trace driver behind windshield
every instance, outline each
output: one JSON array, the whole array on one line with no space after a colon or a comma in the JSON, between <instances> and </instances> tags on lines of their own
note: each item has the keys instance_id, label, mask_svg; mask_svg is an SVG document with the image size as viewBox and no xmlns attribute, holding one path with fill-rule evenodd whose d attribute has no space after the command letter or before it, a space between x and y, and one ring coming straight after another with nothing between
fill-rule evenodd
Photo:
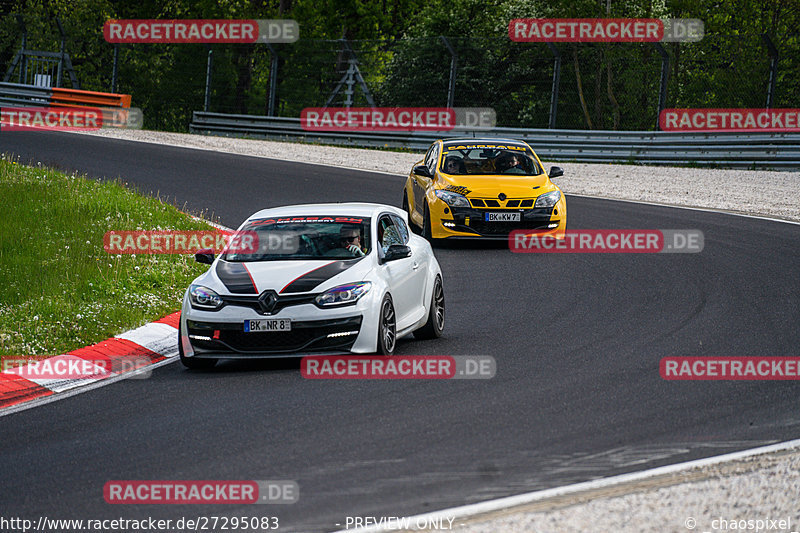
<instances>
[{"instance_id":1,"label":"driver behind windshield","mask_svg":"<svg viewBox=\"0 0 800 533\"><path fill-rule=\"evenodd\" d=\"M365 253L361 246L360 236L360 232L357 227L349 226L342 226L340 232L340 243L341 247L346 249L353 254L354 257L361 257L365 255Z\"/></svg>"},{"instance_id":2,"label":"driver behind windshield","mask_svg":"<svg viewBox=\"0 0 800 533\"><path fill-rule=\"evenodd\" d=\"M522 159L520 155L512 152L506 152L497 157L495 164L495 167L498 172L509 174L525 174L529 173L525 169Z\"/></svg>"}]
</instances>

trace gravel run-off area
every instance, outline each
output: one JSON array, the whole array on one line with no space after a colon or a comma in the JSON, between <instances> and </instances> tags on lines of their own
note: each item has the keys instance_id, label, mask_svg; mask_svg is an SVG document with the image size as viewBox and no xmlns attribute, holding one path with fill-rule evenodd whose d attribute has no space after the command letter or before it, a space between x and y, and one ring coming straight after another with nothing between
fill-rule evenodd
<instances>
[{"instance_id":1,"label":"gravel run-off area","mask_svg":"<svg viewBox=\"0 0 800 533\"><path fill-rule=\"evenodd\" d=\"M549 498L528 506L510 509L490 516L460 521L463 525L457 529L458 533L518 532L559 533L628 532L643 533L730 532L795 532L800 530L800 449L787 450L685 471L681 473L636 483L623 483L600 490L573 494L565 498Z\"/></svg>"}]
</instances>

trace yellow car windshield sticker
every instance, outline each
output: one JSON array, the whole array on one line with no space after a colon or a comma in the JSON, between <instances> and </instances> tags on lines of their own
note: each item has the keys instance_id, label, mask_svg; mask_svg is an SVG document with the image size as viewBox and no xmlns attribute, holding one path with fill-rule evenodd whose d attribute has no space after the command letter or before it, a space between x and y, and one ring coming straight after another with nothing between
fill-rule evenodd
<instances>
[{"instance_id":1,"label":"yellow car windshield sticker","mask_svg":"<svg viewBox=\"0 0 800 533\"><path fill-rule=\"evenodd\" d=\"M470 145L447 146L444 154L448 154L448 151L459 150L486 149L509 150L526 151L527 149L521 146L507 145L491 144L472 144Z\"/></svg>"}]
</instances>

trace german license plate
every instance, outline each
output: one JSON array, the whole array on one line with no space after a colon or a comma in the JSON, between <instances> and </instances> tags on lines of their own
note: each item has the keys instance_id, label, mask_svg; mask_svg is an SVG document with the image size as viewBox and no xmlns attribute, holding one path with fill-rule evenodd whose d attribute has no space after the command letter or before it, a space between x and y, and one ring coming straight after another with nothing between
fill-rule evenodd
<instances>
[{"instance_id":1,"label":"german license plate","mask_svg":"<svg viewBox=\"0 0 800 533\"><path fill-rule=\"evenodd\" d=\"M519 212L486 212L485 215L485 221L490 222L517 222L521 221L521 217Z\"/></svg>"},{"instance_id":2,"label":"german license plate","mask_svg":"<svg viewBox=\"0 0 800 533\"><path fill-rule=\"evenodd\" d=\"M291 319L257 319L253 320L244 320L244 332L250 333L255 332L272 332L291 331Z\"/></svg>"}]
</instances>

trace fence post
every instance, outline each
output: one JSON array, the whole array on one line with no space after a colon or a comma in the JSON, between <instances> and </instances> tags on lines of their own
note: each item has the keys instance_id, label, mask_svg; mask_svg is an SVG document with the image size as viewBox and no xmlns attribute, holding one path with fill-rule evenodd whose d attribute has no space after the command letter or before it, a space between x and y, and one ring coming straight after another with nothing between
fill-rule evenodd
<instances>
[{"instance_id":1,"label":"fence post","mask_svg":"<svg viewBox=\"0 0 800 533\"><path fill-rule=\"evenodd\" d=\"M114 45L113 59L112 76L111 89L111 93L117 93L118 64L119 48L119 42Z\"/></svg>"},{"instance_id":2,"label":"fence post","mask_svg":"<svg viewBox=\"0 0 800 533\"><path fill-rule=\"evenodd\" d=\"M655 130L660 132L660 114L664 109L666 104L667 88L669 69L669 65L670 61L668 53L661 43L655 42L654 44L662 59L660 79L660 85L658 106L656 120Z\"/></svg>"},{"instance_id":3,"label":"fence post","mask_svg":"<svg viewBox=\"0 0 800 533\"><path fill-rule=\"evenodd\" d=\"M269 77L268 105L267 110L267 116L275 116L275 106L277 83L278 60L278 56L276 51L270 43L266 43L271 55L271 61Z\"/></svg>"},{"instance_id":4,"label":"fence post","mask_svg":"<svg viewBox=\"0 0 800 533\"><path fill-rule=\"evenodd\" d=\"M770 58L770 66L767 91L767 95L766 108L770 110L773 106L776 83L778 56L778 52L774 44L767 33L763 33L762 37L767 47Z\"/></svg>"},{"instance_id":5,"label":"fence post","mask_svg":"<svg viewBox=\"0 0 800 533\"><path fill-rule=\"evenodd\" d=\"M22 39L21 60L18 81L20 84L27 82L27 58L26 54L27 46L27 30L22 15L17 14L16 17L22 33Z\"/></svg>"},{"instance_id":6,"label":"fence post","mask_svg":"<svg viewBox=\"0 0 800 533\"><path fill-rule=\"evenodd\" d=\"M558 99L560 87L561 53L554 44L547 42L548 47L554 55L554 61L550 108L548 129L555 129L556 125Z\"/></svg>"},{"instance_id":7,"label":"fence post","mask_svg":"<svg viewBox=\"0 0 800 533\"><path fill-rule=\"evenodd\" d=\"M451 59L449 79L447 103L447 108L452 108L454 104L454 98L455 86L457 71L457 65L458 55L445 36L440 35L440 38L451 54Z\"/></svg>"},{"instance_id":8,"label":"fence post","mask_svg":"<svg viewBox=\"0 0 800 533\"><path fill-rule=\"evenodd\" d=\"M210 87L212 72L213 54L213 50L209 47L208 53L205 90L204 103L204 112L208 112L210 105Z\"/></svg>"},{"instance_id":9,"label":"fence post","mask_svg":"<svg viewBox=\"0 0 800 533\"><path fill-rule=\"evenodd\" d=\"M61 87L62 83L62 78L63 68L65 60L64 54L65 54L66 39L66 35L60 20L59 17L55 17L55 21L59 30L61 38L60 41L60 54L57 72L57 76L56 87Z\"/></svg>"}]
</instances>

